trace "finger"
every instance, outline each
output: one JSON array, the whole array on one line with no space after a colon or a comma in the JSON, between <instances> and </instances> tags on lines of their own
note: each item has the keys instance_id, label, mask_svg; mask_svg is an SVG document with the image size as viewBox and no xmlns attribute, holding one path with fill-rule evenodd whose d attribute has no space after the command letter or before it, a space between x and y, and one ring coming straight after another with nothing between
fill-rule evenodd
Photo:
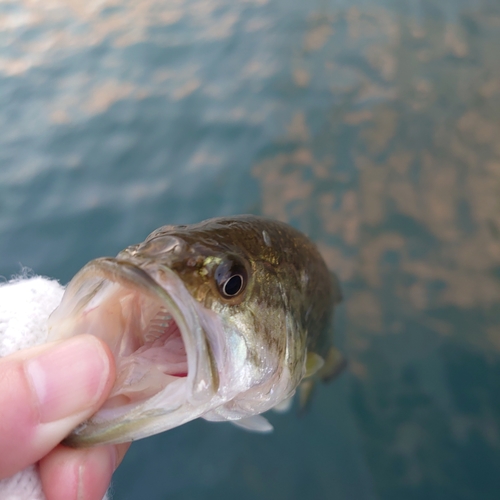
<instances>
[{"instance_id":1,"label":"finger","mask_svg":"<svg viewBox=\"0 0 500 500\"><path fill-rule=\"evenodd\" d=\"M75 449L60 445L39 462L39 471L43 490L47 500L102 500L109 485L116 461L116 451L114 446L106 446L84 449Z\"/></svg>"},{"instance_id":2,"label":"finger","mask_svg":"<svg viewBox=\"0 0 500 500\"><path fill-rule=\"evenodd\" d=\"M115 375L113 357L105 344L92 335L80 335L71 339L50 344L19 352L0 360L0 451L0 478L7 477L29 465L36 462L53 448L76 426L94 413L105 400L113 384Z\"/></svg>"},{"instance_id":3,"label":"finger","mask_svg":"<svg viewBox=\"0 0 500 500\"><path fill-rule=\"evenodd\" d=\"M71 500L76 499L101 500L109 486L113 472L121 461L131 443L125 443L117 446L112 445L83 449L75 449L60 445L40 461L39 469L43 490L47 500Z\"/></svg>"},{"instance_id":4,"label":"finger","mask_svg":"<svg viewBox=\"0 0 500 500\"><path fill-rule=\"evenodd\" d=\"M120 465L126 453L130 447L131 443L120 443L122 444L115 445L115 447L117 451L117 458L116 465L115 469Z\"/></svg>"}]
</instances>

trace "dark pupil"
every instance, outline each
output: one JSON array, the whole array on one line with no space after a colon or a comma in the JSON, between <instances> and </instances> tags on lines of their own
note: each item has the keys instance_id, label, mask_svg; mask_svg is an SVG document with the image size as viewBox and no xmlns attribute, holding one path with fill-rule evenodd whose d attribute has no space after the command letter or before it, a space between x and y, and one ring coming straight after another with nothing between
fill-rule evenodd
<instances>
[{"instance_id":1,"label":"dark pupil","mask_svg":"<svg viewBox=\"0 0 500 500\"><path fill-rule=\"evenodd\" d=\"M242 277L239 275L233 275L232 277L227 280L223 287L223 292L228 296L233 296L235 295L241 290L243 282Z\"/></svg>"}]
</instances>

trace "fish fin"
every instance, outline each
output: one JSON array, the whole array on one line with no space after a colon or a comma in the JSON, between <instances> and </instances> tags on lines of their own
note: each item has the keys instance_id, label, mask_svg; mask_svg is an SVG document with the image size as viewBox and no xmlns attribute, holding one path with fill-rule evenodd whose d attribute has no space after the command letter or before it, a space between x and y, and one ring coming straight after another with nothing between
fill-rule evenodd
<instances>
[{"instance_id":1,"label":"fish fin","mask_svg":"<svg viewBox=\"0 0 500 500\"><path fill-rule=\"evenodd\" d=\"M324 365L324 359L316 353L312 352L308 352L307 354L305 366L306 370L304 376L306 378L311 376L318 372Z\"/></svg>"},{"instance_id":2,"label":"fish fin","mask_svg":"<svg viewBox=\"0 0 500 500\"><path fill-rule=\"evenodd\" d=\"M230 422L235 425L249 431L264 433L273 432L273 427L266 418L261 415L254 415L238 420L231 420Z\"/></svg>"},{"instance_id":3,"label":"fish fin","mask_svg":"<svg viewBox=\"0 0 500 500\"><path fill-rule=\"evenodd\" d=\"M324 359L324 364L318 372L318 375L323 382L328 382L336 377L345 369L347 365L347 361L345 357L341 354L339 350L334 347L330 347L325 360Z\"/></svg>"},{"instance_id":4,"label":"fish fin","mask_svg":"<svg viewBox=\"0 0 500 500\"><path fill-rule=\"evenodd\" d=\"M303 413L307 408L311 400L315 385L315 380L310 378L308 379L304 379L301 383L299 387L299 413Z\"/></svg>"},{"instance_id":5,"label":"fish fin","mask_svg":"<svg viewBox=\"0 0 500 500\"><path fill-rule=\"evenodd\" d=\"M293 403L294 394L292 394L292 395L282 401L276 405L272 408L275 412L282 413L289 411Z\"/></svg>"},{"instance_id":6,"label":"fish fin","mask_svg":"<svg viewBox=\"0 0 500 500\"><path fill-rule=\"evenodd\" d=\"M304 378L299 387L299 413L303 413L307 408L311 400L318 377L323 381L324 382L328 382L340 374L347 367L347 362L344 356L334 347L330 347L325 359L314 353L308 353L308 358L306 362L306 376L311 378ZM308 367L309 361L314 367L313 358L312 356L310 361L309 358L310 354L313 354L323 362L318 368L308 375ZM314 374L318 375L316 377L309 377Z\"/></svg>"},{"instance_id":7,"label":"fish fin","mask_svg":"<svg viewBox=\"0 0 500 500\"><path fill-rule=\"evenodd\" d=\"M208 421L215 422L223 422L227 421L227 418L219 414L214 410L211 411L206 413L201 417L204 419Z\"/></svg>"}]
</instances>

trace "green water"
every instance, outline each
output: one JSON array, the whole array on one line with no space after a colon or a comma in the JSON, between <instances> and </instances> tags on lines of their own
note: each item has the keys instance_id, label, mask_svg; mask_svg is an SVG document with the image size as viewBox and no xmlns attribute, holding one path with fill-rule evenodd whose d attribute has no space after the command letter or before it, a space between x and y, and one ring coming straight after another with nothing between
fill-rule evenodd
<instances>
[{"instance_id":1,"label":"green water","mask_svg":"<svg viewBox=\"0 0 500 500\"><path fill-rule=\"evenodd\" d=\"M269 414L276 432L265 436L249 434L230 425L198 421L134 444L114 478L115 499L231 499L438 500L499 499L500 492L500 6L498 0L399 1L195 0L144 0L88 2L48 0L42 3L0 0L0 274L8 278L23 266L65 282L91 258L115 254L162 224L190 223L214 216L251 212L284 219L311 236L342 281L345 298L337 317L338 344L350 360L350 370L331 385L320 387L306 416Z\"/></svg>"}]
</instances>

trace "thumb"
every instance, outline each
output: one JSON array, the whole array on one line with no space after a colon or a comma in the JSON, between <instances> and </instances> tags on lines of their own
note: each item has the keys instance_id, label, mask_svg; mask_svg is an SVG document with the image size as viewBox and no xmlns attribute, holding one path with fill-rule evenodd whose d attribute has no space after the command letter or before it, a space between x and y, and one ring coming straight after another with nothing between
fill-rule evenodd
<instances>
[{"instance_id":1,"label":"thumb","mask_svg":"<svg viewBox=\"0 0 500 500\"><path fill-rule=\"evenodd\" d=\"M88 335L78 335L68 340L56 342L17 352L0 360L0 453L0 478L8 477L43 457L78 425L93 414L104 402L114 382L115 372L113 357L105 344L94 336Z\"/></svg>"}]
</instances>

